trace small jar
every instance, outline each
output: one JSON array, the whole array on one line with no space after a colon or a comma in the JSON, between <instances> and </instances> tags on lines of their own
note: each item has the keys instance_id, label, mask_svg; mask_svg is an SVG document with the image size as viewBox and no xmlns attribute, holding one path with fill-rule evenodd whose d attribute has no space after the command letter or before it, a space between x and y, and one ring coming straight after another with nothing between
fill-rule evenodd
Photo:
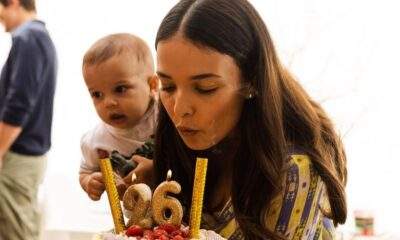
<instances>
[{"instance_id":1,"label":"small jar","mask_svg":"<svg viewBox=\"0 0 400 240\"><path fill-rule=\"evenodd\" d=\"M354 213L355 220L356 232L357 235L367 236L371 236L374 235L374 216L372 212L371 211L363 210L355 210Z\"/></svg>"}]
</instances>

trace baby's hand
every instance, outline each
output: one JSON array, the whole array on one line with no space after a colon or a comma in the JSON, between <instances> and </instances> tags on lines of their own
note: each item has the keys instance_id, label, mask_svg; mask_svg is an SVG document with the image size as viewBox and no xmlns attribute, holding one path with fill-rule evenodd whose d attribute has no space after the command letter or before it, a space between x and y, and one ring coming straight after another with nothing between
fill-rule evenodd
<instances>
[{"instance_id":1,"label":"baby's hand","mask_svg":"<svg viewBox=\"0 0 400 240\"><path fill-rule=\"evenodd\" d=\"M124 180L124 179L120 178L122 177L115 173L114 174L114 178L117 190L119 197L119 198L122 202L123 196L124 194L127 189L127 185Z\"/></svg>"},{"instance_id":2,"label":"baby's hand","mask_svg":"<svg viewBox=\"0 0 400 240\"><path fill-rule=\"evenodd\" d=\"M133 172L134 173L135 173L137 178L136 179L135 183L144 183L150 185L152 185L153 181L153 160L137 155L134 155L131 159L131 161L133 161L137 163L137 164L136 168L127 175L124 179L125 183L128 185L132 184L131 180Z\"/></svg>"},{"instance_id":3,"label":"baby's hand","mask_svg":"<svg viewBox=\"0 0 400 240\"><path fill-rule=\"evenodd\" d=\"M87 177L86 183L84 189L87 193L89 197L90 198L95 201L99 200L102 194L105 190L105 186L103 181L103 177L101 172L96 172L89 174Z\"/></svg>"},{"instance_id":4,"label":"baby's hand","mask_svg":"<svg viewBox=\"0 0 400 240\"><path fill-rule=\"evenodd\" d=\"M94 172L87 176L86 185L84 188L91 200L98 201L105 190L105 186L102 174L101 172ZM125 183L121 178L120 176L114 173L114 180L115 180L118 193L120 199L121 199L125 192L127 188Z\"/></svg>"}]
</instances>

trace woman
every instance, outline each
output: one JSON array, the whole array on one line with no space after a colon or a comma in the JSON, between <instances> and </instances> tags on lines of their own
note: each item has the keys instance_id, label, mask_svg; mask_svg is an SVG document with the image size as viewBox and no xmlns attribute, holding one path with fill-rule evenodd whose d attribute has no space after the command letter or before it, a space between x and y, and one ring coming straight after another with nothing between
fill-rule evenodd
<instances>
[{"instance_id":1,"label":"woman","mask_svg":"<svg viewBox=\"0 0 400 240\"><path fill-rule=\"evenodd\" d=\"M346 159L341 142L331 122L321 107L313 100L284 68L279 60L271 38L264 23L255 9L246 0L182 0L172 8L162 22L157 35L156 44L158 63L158 73L161 83L159 123L156 134L156 148L154 164L156 183L162 182L168 169L172 169L176 180L182 184L181 200L186 207L190 207L196 157L207 157L209 161L204 207L203 227L214 231L229 239L333 239L334 225L346 222L346 203L344 186L346 182Z\"/></svg>"}]
</instances>

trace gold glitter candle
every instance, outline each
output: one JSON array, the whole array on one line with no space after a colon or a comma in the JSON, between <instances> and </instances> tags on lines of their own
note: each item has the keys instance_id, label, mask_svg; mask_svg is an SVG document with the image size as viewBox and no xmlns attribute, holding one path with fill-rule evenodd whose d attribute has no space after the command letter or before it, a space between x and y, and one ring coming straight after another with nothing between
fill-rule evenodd
<instances>
[{"instance_id":1,"label":"gold glitter candle","mask_svg":"<svg viewBox=\"0 0 400 240\"><path fill-rule=\"evenodd\" d=\"M192 200L190 215L190 237L193 238L198 239L199 237L201 220L202 216L203 199L205 186L207 169L208 159L204 158L197 158L195 171L195 175L193 187Z\"/></svg>"},{"instance_id":2,"label":"gold glitter candle","mask_svg":"<svg viewBox=\"0 0 400 240\"><path fill-rule=\"evenodd\" d=\"M110 206L116 233L118 234L123 232L125 229L125 225L121 207L118 193L110 160L109 158L104 158L106 159L100 159L100 166L103 177L106 190Z\"/></svg>"}]
</instances>

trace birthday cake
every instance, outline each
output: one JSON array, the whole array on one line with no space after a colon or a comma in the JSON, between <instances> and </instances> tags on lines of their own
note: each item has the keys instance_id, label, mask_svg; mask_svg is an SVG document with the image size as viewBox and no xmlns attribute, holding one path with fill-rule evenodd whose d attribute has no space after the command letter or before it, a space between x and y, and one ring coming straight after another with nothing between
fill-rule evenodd
<instances>
[{"instance_id":1,"label":"birthday cake","mask_svg":"<svg viewBox=\"0 0 400 240\"><path fill-rule=\"evenodd\" d=\"M114 222L114 233L109 232L95 235L93 240L122 240L126 239L131 240L176 240L197 239L220 240L224 238L212 231L200 230L200 226L205 179L207 164L207 159L198 159L196 166L192 200L192 205L190 213L190 225L186 227L182 225L183 209L179 200L170 195L178 195L181 191L181 187L179 183L171 180L172 172L168 170L167 180L158 185L153 194L149 186L143 183L134 184L129 187L124 194L123 199L123 203L124 209L130 212L129 220L127 224L125 223L116 189L112 166L109 158L100 160L100 165L104 180ZM134 183L137 177L133 174L132 181Z\"/></svg>"},{"instance_id":2,"label":"birthday cake","mask_svg":"<svg viewBox=\"0 0 400 240\"><path fill-rule=\"evenodd\" d=\"M130 226L125 232L119 234L109 233L104 233L96 235L92 240L122 240L126 239L133 240L150 240L154 239L171 240L183 240L189 239L189 231L188 227L177 227L173 225L168 224L164 224L153 228L154 229L146 229L141 227L137 225Z\"/></svg>"},{"instance_id":3,"label":"birthday cake","mask_svg":"<svg viewBox=\"0 0 400 240\"><path fill-rule=\"evenodd\" d=\"M189 231L188 227L182 227L179 229L175 230L175 227L171 228L170 226L162 226L156 227L152 230L144 230L137 226L131 226L124 234L104 233L95 235L92 240L154 240L158 239L181 240L185 240L194 239L189 237ZM225 240L225 239L213 231L205 230L200 230L199 238L195 239L204 240Z\"/></svg>"}]
</instances>

